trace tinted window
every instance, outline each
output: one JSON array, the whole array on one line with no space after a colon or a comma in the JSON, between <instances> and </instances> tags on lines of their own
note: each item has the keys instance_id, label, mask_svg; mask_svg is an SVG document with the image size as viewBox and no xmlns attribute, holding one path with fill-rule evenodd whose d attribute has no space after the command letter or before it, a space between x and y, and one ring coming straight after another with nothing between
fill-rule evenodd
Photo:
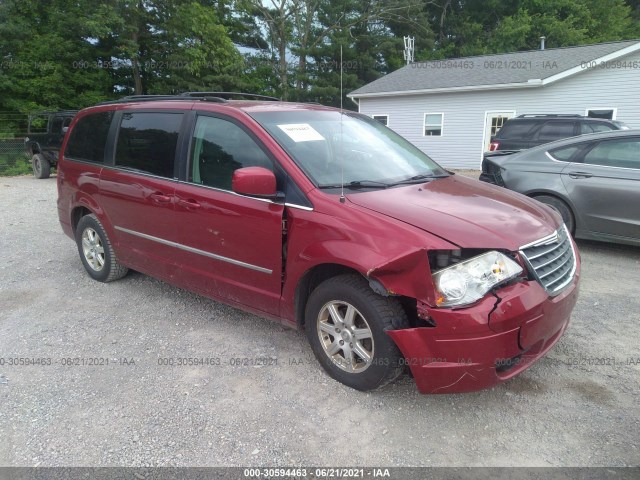
<instances>
[{"instance_id":1,"label":"tinted window","mask_svg":"<svg viewBox=\"0 0 640 480\"><path fill-rule=\"evenodd\" d=\"M605 141L598 144L589 152L584 156L584 163L588 164L614 167L633 168L640 169L640 139L636 138L626 139Z\"/></svg>"},{"instance_id":2,"label":"tinted window","mask_svg":"<svg viewBox=\"0 0 640 480\"><path fill-rule=\"evenodd\" d=\"M51 124L51 133L57 134L62 132L63 117L54 117Z\"/></svg>"},{"instance_id":3,"label":"tinted window","mask_svg":"<svg viewBox=\"0 0 640 480\"><path fill-rule=\"evenodd\" d=\"M498 132L496 136L498 138L504 139L507 138L525 138L526 136L533 126L535 122L529 121L515 120L517 121L507 121Z\"/></svg>"},{"instance_id":4,"label":"tinted window","mask_svg":"<svg viewBox=\"0 0 640 480\"><path fill-rule=\"evenodd\" d=\"M233 172L237 169L245 167L258 166L273 170L273 164L266 154L246 132L237 125L229 121L217 118L201 116L197 121L191 148L190 181L200 184L227 190L231 190L231 181Z\"/></svg>"},{"instance_id":5,"label":"tinted window","mask_svg":"<svg viewBox=\"0 0 640 480\"><path fill-rule=\"evenodd\" d=\"M65 156L88 161L102 163L104 159L104 150L113 112L109 111L87 115L81 118L75 125L71 132L65 151Z\"/></svg>"},{"instance_id":6,"label":"tinted window","mask_svg":"<svg viewBox=\"0 0 640 480\"><path fill-rule=\"evenodd\" d=\"M568 161L580 147L574 146L566 147L554 150L549 153L556 159L562 161Z\"/></svg>"},{"instance_id":7,"label":"tinted window","mask_svg":"<svg viewBox=\"0 0 640 480\"><path fill-rule=\"evenodd\" d=\"M116 165L127 167L160 176L170 178L174 177L174 163L179 132L183 116L181 113L124 113L119 131L116 152Z\"/></svg>"},{"instance_id":8,"label":"tinted window","mask_svg":"<svg viewBox=\"0 0 640 480\"><path fill-rule=\"evenodd\" d=\"M551 141L574 136L574 130L575 122L563 121L556 122L548 122L544 124L540 130L539 136L539 140L544 141Z\"/></svg>"}]
</instances>

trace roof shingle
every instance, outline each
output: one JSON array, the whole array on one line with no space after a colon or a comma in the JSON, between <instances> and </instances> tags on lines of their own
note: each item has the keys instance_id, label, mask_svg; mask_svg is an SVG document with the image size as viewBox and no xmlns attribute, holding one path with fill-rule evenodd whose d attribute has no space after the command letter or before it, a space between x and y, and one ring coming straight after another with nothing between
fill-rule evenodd
<instances>
[{"instance_id":1,"label":"roof shingle","mask_svg":"<svg viewBox=\"0 0 640 480\"><path fill-rule=\"evenodd\" d=\"M349 96L390 92L396 92L491 85L499 85L519 83L526 83L531 79L544 79L639 43L639 40L626 41L560 48L458 58L413 63L386 75L350 93Z\"/></svg>"}]
</instances>

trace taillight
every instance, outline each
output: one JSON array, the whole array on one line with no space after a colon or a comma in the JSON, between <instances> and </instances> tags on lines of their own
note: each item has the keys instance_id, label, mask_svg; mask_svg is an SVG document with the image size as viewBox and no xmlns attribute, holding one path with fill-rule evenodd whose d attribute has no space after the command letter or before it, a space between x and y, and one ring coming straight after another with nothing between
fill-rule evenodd
<instances>
[{"instance_id":1,"label":"taillight","mask_svg":"<svg viewBox=\"0 0 640 480\"><path fill-rule=\"evenodd\" d=\"M496 141L490 143L489 151L494 151L498 150L500 143Z\"/></svg>"}]
</instances>

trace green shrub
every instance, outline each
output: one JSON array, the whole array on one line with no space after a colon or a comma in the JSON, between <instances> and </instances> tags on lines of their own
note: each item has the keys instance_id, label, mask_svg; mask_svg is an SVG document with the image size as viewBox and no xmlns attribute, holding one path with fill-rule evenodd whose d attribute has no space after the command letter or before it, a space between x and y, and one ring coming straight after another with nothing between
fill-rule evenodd
<instances>
[{"instance_id":1,"label":"green shrub","mask_svg":"<svg viewBox=\"0 0 640 480\"><path fill-rule=\"evenodd\" d=\"M25 152L16 152L10 153L0 154L0 176L14 176L28 174L32 172L31 161Z\"/></svg>"}]
</instances>

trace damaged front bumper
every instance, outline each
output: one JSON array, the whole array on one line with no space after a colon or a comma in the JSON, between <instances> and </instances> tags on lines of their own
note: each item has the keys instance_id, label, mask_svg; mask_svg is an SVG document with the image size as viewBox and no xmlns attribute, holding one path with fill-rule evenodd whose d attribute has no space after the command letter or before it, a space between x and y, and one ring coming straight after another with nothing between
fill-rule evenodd
<instances>
[{"instance_id":1,"label":"damaged front bumper","mask_svg":"<svg viewBox=\"0 0 640 480\"><path fill-rule=\"evenodd\" d=\"M571 313L578 297L580 269L578 263L573 279L560 295L550 297L540 284L535 281L526 281L503 288L496 292L496 296L489 295L473 306L461 309L432 308L418 301L418 315L424 318L430 318L436 326L387 331L402 352L421 393L457 393L481 390L508 380L523 371L544 355L561 337L568 325Z\"/></svg>"}]
</instances>

